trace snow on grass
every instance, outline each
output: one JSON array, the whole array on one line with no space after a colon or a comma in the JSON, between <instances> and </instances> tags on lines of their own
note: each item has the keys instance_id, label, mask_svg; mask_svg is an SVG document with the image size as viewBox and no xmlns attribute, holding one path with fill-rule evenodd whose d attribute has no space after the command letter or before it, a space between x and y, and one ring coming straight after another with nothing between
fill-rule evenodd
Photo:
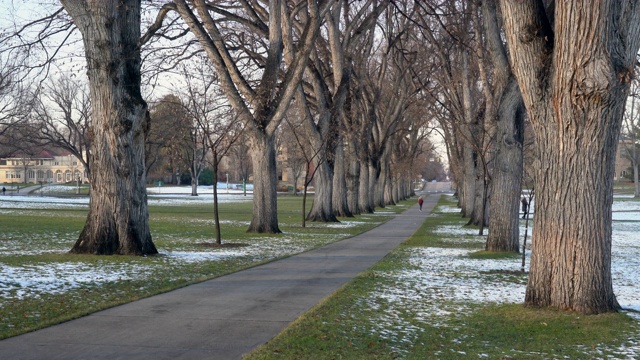
<instances>
[{"instance_id":1,"label":"snow on grass","mask_svg":"<svg viewBox=\"0 0 640 360\"><path fill-rule=\"evenodd\" d=\"M159 263L168 269L193 263L219 261L234 258L244 258L261 261L298 253L309 249L320 241L326 243L345 237L347 234L325 234L320 227L319 232L302 234L290 233L268 238L260 237L241 240L245 246L231 247L213 247L195 251L187 249L168 249L158 248L160 255L139 261L116 263L106 261L90 262L52 262L22 266L13 266L0 262L0 297L5 301L18 300L28 297L38 297L45 293L58 294L89 284L98 286L103 283L133 280L147 276L157 270ZM0 244L0 255L9 257L63 253L67 252L79 236L76 232L66 233L44 231L33 238L24 239L24 234L3 232ZM35 210L73 209L80 207L88 207L87 197L61 198L42 196L20 196L0 197L0 214L17 213L29 216ZM166 187L174 193L149 196L149 204L168 205L199 202L213 202L213 195L190 196L190 187ZM251 196L246 197L237 193L220 195L219 200L232 202L251 201ZM331 226L338 228L347 228L362 225L361 221L345 221ZM227 226L249 226L249 221L220 221ZM213 219L191 219L187 222L213 224Z\"/></svg>"},{"instance_id":2,"label":"snow on grass","mask_svg":"<svg viewBox=\"0 0 640 360\"><path fill-rule=\"evenodd\" d=\"M414 341L422 330L415 322L421 322L430 326L445 326L448 317L463 313L475 304L498 303L522 303L526 287L526 276L518 274L521 260L507 259L474 259L467 257L472 250L453 248L412 248L408 255L409 265L405 271L381 273L386 284L363 300L362 309L382 310L383 316L371 317L371 325L381 336L399 344ZM72 262L37 264L18 267L0 263L0 297L5 301L17 300L27 297L37 297L46 293L63 293L86 284L99 285L108 282L133 280L146 276L162 262L169 268L186 264L243 257L267 259L305 251L309 245L300 238L300 234L285 234L279 237L242 240L250 246L208 249L199 251L170 251L158 249L163 254L154 261L145 261L114 263L99 261L94 263ZM623 308L640 311L640 220L640 201L614 201L613 214L612 280L618 301ZM37 196L8 196L0 199L0 212L23 211L27 214L29 209L47 209L85 207L89 204L86 198L63 199ZM50 239L59 239L55 242L48 242L49 249L35 248L37 244L20 238L17 234L3 234L5 241L0 246L0 253L6 255L25 255L64 251L77 234L51 234ZM433 231L450 242L484 242L485 237L477 236L477 229L442 225ZM212 201L212 195L204 194L195 198L183 193L163 193L155 195L150 191L149 204L167 205ZM640 342L631 339L623 349L613 349L620 354L627 354L630 359L640 356ZM239 194L224 194L229 201L250 201L252 197ZM360 221L347 221L329 226L340 228L362 225ZM451 206L438 206L436 213L459 212L458 208ZM328 237L328 234L304 234L307 238ZM390 215L390 212L377 212L369 216ZM329 235L336 238L344 235Z\"/></svg>"},{"instance_id":3,"label":"snow on grass","mask_svg":"<svg viewBox=\"0 0 640 360\"><path fill-rule=\"evenodd\" d=\"M77 188L70 186L58 185L49 187L47 190L41 192L37 190L29 195L24 194L20 195L9 195L0 197L0 208L3 212L9 209L35 209L88 208L89 200L88 196L72 197L55 197L50 195L54 193L74 193ZM211 186L204 186L198 187L198 196L191 196L191 187L177 186L171 187L148 188L148 205L161 205L165 206L201 203L213 203L213 191ZM218 192L218 203L239 202L248 202L253 200L252 193L249 191L245 197L241 190L229 190L223 189Z\"/></svg>"},{"instance_id":4,"label":"snow on grass","mask_svg":"<svg viewBox=\"0 0 640 360\"><path fill-rule=\"evenodd\" d=\"M521 259L477 259L467 257L474 250L454 248L410 248L408 270L378 274L386 278L385 286L370 294L359 306L382 311L383 315L370 318L370 326L382 337L399 344L403 341L415 341L422 329L414 323L421 322L428 326L446 326L448 317L466 313L473 304L523 303L526 287L526 276L520 273ZM625 309L640 311L640 206L640 202L615 202L612 241L612 275L614 290L619 304ZM445 237L445 241L459 242L477 242L482 245L486 238L477 236L477 230L455 226L440 226L432 231ZM623 347L618 349L600 349L600 351L610 350L633 359L640 356L640 341L630 338ZM436 210L441 213L454 212L460 209L450 206L440 206ZM394 351L406 355L406 348L396 347ZM637 313L629 312L630 316L640 319ZM594 349L585 348L585 355Z\"/></svg>"},{"instance_id":5,"label":"snow on grass","mask_svg":"<svg viewBox=\"0 0 640 360\"><path fill-rule=\"evenodd\" d=\"M19 300L28 297L39 297L42 293L59 294L89 284L98 284L109 282L131 280L144 277L148 269L144 266L128 264L115 264L104 262L96 264L74 263L47 263L16 267L2 264L2 277L0 281L0 296L4 301Z\"/></svg>"},{"instance_id":6,"label":"snow on grass","mask_svg":"<svg viewBox=\"0 0 640 360\"><path fill-rule=\"evenodd\" d=\"M366 224L366 222L362 221L342 221L338 223L331 223L326 225L326 227L333 228L348 228Z\"/></svg>"},{"instance_id":7,"label":"snow on grass","mask_svg":"<svg viewBox=\"0 0 640 360\"><path fill-rule=\"evenodd\" d=\"M87 208L89 203L89 197L68 199L66 198L59 198L47 196L26 196L23 195L19 196L5 196L0 198L0 208L4 213L8 209L58 209L63 208L67 209L74 208Z\"/></svg>"},{"instance_id":8,"label":"snow on grass","mask_svg":"<svg viewBox=\"0 0 640 360\"><path fill-rule=\"evenodd\" d=\"M87 284L98 285L109 282L143 279L159 269L159 262L167 269L188 264L245 257L260 260L265 260L297 253L309 249L309 242L300 241L294 236L283 236L267 239L261 238L242 240L250 245L238 247L213 248L206 251L169 251L159 248L160 256L137 259L133 262L121 262L98 261L94 263L80 262L49 262L41 264L32 264L25 266L16 266L0 263L2 270L0 277L0 297L5 301L18 300L28 297L38 297L45 293L56 294L63 293ZM0 250L2 254L16 254L16 252ZM20 255L26 255L31 253L24 251ZM43 254L40 249L37 254Z\"/></svg>"}]
</instances>

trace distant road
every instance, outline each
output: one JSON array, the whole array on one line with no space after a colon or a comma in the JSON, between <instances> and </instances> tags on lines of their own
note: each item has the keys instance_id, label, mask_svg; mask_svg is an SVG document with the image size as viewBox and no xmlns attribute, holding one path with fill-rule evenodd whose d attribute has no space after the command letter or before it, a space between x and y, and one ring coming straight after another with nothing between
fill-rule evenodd
<instances>
[{"instance_id":1,"label":"distant road","mask_svg":"<svg viewBox=\"0 0 640 360\"><path fill-rule=\"evenodd\" d=\"M425 184L425 186L424 191L429 192L452 192L453 190L451 187L451 182L429 182Z\"/></svg>"}]
</instances>

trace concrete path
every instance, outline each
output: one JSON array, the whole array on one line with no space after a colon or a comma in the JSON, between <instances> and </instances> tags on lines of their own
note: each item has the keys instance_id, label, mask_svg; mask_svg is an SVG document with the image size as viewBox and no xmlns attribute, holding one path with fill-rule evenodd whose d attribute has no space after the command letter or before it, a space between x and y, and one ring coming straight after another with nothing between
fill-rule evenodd
<instances>
[{"instance_id":1,"label":"concrete path","mask_svg":"<svg viewBox=\"0 0 640 360\"><path fill-rule=\"evenodd\" d=\"M0 341L0 359L236 359L273 338L299 316L341 287L359 273L369 268L416 231L435 205L440 194L425 195L424 212L419 212L417 204L388 222L361 235L325 246L321 248L267 264L110 309L41 330Z\"/></svg>"}]
</instances>

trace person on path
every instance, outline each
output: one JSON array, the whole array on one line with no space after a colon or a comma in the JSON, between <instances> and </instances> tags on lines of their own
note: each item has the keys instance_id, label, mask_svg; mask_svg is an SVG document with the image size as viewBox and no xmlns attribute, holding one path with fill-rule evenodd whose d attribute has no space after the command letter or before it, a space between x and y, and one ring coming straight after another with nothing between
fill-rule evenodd
<instances>
[{"instance_id":1,"label":"person on path","mask_svg":"<svg viewBox=\"0 0 640 360\"><path fill-rule=\"evenodd\" d=\"M422 206L424 201L422 196L421 195L418 199L418 202L420 211L422 211Z\"/></svg>"},{"instance_id":2,"label":"person on path","mask_svg":"<svg viewBox=\"0 0 640 360\"><path fill-rule=\"evenodd\" d=\"M4 196L6 192L6 189L3 185L2 190L2 195Z\"/></svg>"},{"instance_id":3,"label":"person on path","mask_svg":"<svg viewBox=\"0 0 640 360\"><path fill-rule=\"evenodd\" d=\"M529 204L526 198L527 197L522 197L521 201L522 205L522 210L523 214L522 219L525 219L527 215L529 207Z\"/></svg>"}]
</instances>

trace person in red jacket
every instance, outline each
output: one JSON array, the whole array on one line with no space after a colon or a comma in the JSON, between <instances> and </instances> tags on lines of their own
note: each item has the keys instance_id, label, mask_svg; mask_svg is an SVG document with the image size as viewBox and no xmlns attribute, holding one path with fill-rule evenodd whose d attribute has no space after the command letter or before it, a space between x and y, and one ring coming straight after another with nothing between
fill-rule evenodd
<instances>
[{"instance_id":1,"label":"person in red jacket","mask_svg":"<svg viewBox=\"0 0 640 360\"><path fill-rule=\"evenodd\" d=\"M422 211L422 206L424 201L422 196L421 195L418 199L418 202L420 211Z\"/></svg>"}]
</instances>

